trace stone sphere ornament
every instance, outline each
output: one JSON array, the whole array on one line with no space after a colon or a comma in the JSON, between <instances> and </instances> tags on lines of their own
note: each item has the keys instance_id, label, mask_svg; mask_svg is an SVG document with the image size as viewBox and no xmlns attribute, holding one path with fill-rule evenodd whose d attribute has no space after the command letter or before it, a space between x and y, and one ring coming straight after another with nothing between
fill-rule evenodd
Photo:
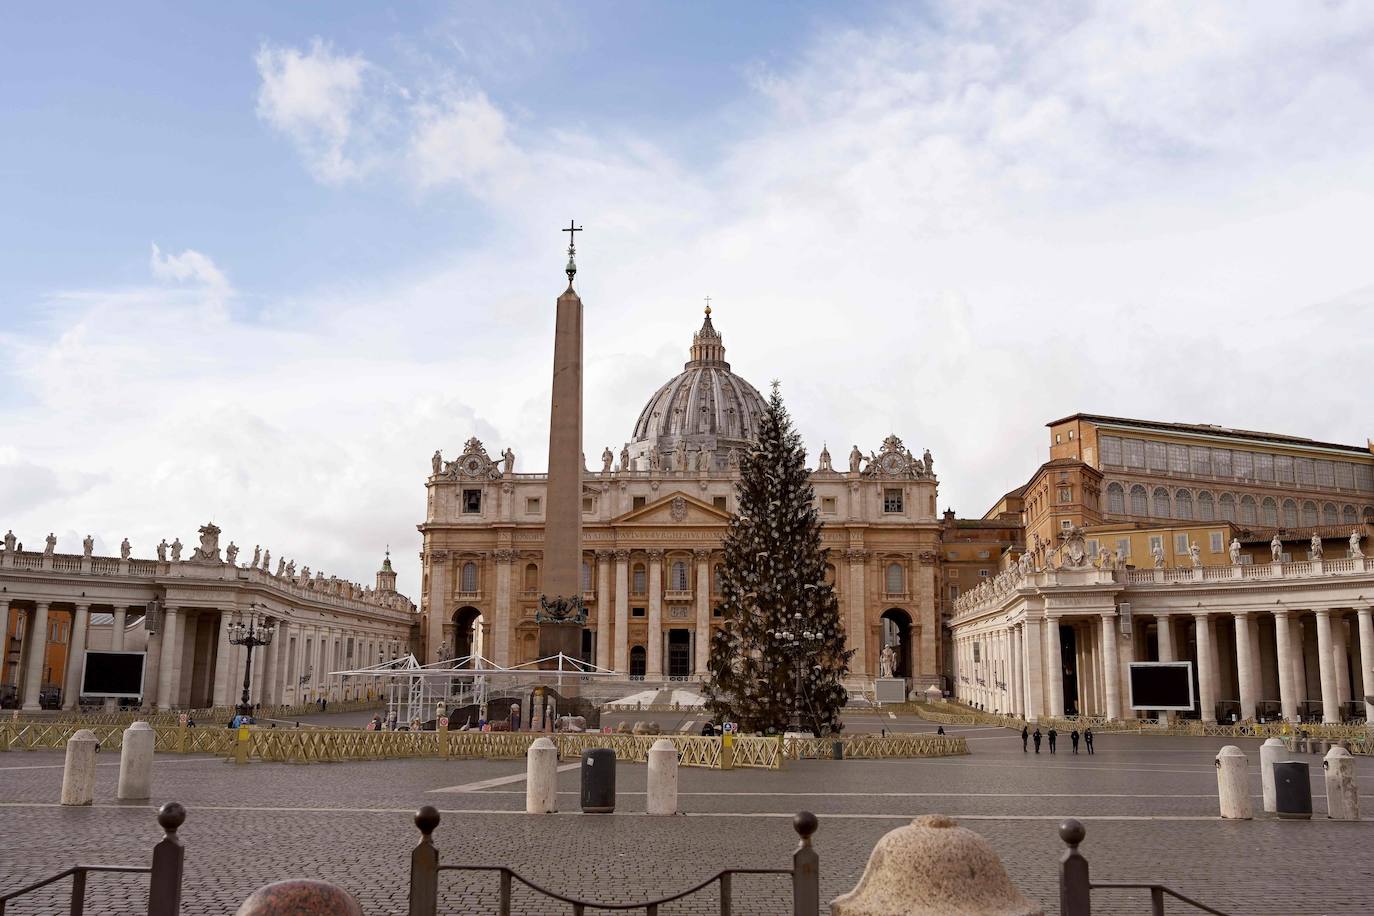
<instances>
[{"instance_id":1,"label":"stone sphere ornament","mask_svg":"<svg viewBox=\"0 0 1374 916\"><path fill-rule=\"evenodd\" d=\"M363 911L357 900L346 891L326 881L311 879L288 879L263 886L252 893L237 910L236 916L362 916Z\"/></svg>"}]
</instances>

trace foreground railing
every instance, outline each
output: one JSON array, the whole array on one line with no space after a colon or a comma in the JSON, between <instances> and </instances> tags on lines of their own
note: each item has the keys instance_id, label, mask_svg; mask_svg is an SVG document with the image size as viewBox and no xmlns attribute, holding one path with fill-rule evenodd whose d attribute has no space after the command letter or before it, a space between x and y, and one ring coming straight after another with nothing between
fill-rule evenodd
<instances>
[{"instance_id":1,"label":"foreground railing","mask_svg":"<svg viewBox=\"0 0 1374 916\"><path fill-rule=\"evenodd\" d=\"M1151 894L1151 916L1165 916L1165 896L1171 897L1214 916L1229 916L1224 912L1210 907L1164 885L1148 883L1112 882L1090 882L1088 862L1078 849L1087 831L1082 823L1075 819L1067 819L1059 826L1059 836L1069 846L1060 861L1060 916L1091 916L1091 891L1096 890L1148 890Z\"/></svg>"},{"instance_id":2,"label":"foreground railing","mask_svg":"<svg viewBox=\"0 0 1374 916\"><path fill-rule=\"evenodd\" d=\"M718 886L720 914L730 916L733 910L733 877L737 875L786 875L792 877L793 916L819 916L819 858L810 840L819 825L815 814L803 811L794 817L793 826L800 838L790 869L736 868L724 869L688 888L673 894L631 903L619 903L585 900L548 889L526 878L508 866L442 865L432 835L440 822L440 813L431 806L423 806L413 820L423 835L411 855L409 916L436 916L439 904L439 873L445 871L491 872L498 875L498 916L510 916L513 885L517 882L544 898L572 906L573 916L581 916L586 909L619 911L642 910L649 916L657 916L659 906L689 897L713 885Z\"/></svg>"},{"instance_id":3,"label":"foreground railing","mask_svg":"<svg viewBox=\"0 0 1374 916\"><path fill-rule=\"evenodd\" d=\"M153 847L152 866L77 865L44 879L0 896L0 916L4 916L8 902L71 877L72 883L68 913L72 916L80 916L84 913L87 876L94 873L149 874L148 916L175 916L179 913L184 864L184 847L176 831L184 822L187 813L180 804L173 802L162 805L156 819L164 831L164 838Z\"/></svg>"}]
</instances>

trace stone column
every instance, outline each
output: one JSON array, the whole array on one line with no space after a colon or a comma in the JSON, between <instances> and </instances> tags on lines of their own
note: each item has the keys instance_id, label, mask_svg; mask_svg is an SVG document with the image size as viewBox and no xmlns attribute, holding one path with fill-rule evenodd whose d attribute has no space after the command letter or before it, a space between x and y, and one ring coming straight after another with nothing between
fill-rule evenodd
<instances>
[{"instance_id":1,"label":"stone column","mask_svg":"<svg viewBox=\"0 0 1374 916\"><path fill-rule=\"evenodd\" d=\"M1043 646L1040 621L1034 619L1028 612L1023 625L1023 643L1025 655L1024 665L1026 674L1025 695L1026 719L1035 720L1042 714L1044 694L1041 651Z\"/></svg>"},{"instance_id":2,"label":"stone column","mask_svg":"<svg viewBox=\"0 0 1374 916\"><path fill-rule=\"evenodd\" d=\"M1047 647L1045 673L1048 680L1048 715L1052 717L1062 717L1065 711L1063 687L1063 670L1062 647L1059 630L1059 619L1057 615L1051 615L1047 613L1045 619L1045 638Z\"/></svg>"},{"instance_id":3,"label":"stone column","mask_svg":"<svg viewBox=\"0 0 1374 916\"><path fill-rule=\"evenodd\" d=\"M78 704L81 676L86 648L86 643L89 609L87 605L76 605L73 617L73 624L68 649L62 699L62 709L67 710L76 708Z\"/></svg>"},{"instance_id":4,"label":"stone column","mask_svg":"<svg viewBox=\"0 0 1374 916\"><path fill-rule=\"evenodd\" d=\"M648 631L646 641L646 680L660 679L663 673L662 616L662 567L663 551L658 549L648 550L649 605L648 612Z\"/></svg>"},{"instance_id":5,"label":"stone column","mask_svg":"<svg viewBox=\"0 0 1374 916\"><path fill-rule=\"evenodd\" d=\"M615 641L618 637L613 622L614 613L611 589L611 567L612 551L600 550L596 552L597 566L597 596L596 664L599 668L613 669L613 652Z\"/></svg>"},{"instance_id":6,"label":"stone column","mask_svg":"<svg viewBox=\"0 0 1374 916\"><path fill-rule=\"evenodd\" d=\"M6 684L5 675L8 662L9 646L9 630L11 610L11 602L7 599L0 599L0 685ZM17 606L14 610L18 612Z\"/></svg>"},{"instance_id":7,"label":"stone column","mask_svg":"<svg viewBox=\"0 0 1374 916\"><path fill-rule=\"evenodd\" d=\"M1019 627L1013 627L1010 632L1010 645L1009 649L1010 659L1009 684L1011 691L1011 713L1018 716L1025 716L1024 664L1023 653L1023 629Z\"/></svg>"},{"instance_id":8,"label":"stone column","mask_svg":"<svg viewBox=\"0 0 1374 916\"><path fill-rule=\"evenodd\" d=\"M868 552L862 550L849 550L846 555L849 565L849 588L846 598L846 646L854 650L852 669L859 677L870 677L876 673L870 668L866 651L867 613L866 608L865 564Z\"/></svg>"},{"instance_id":9,"label":"stone column","mask_svg":"<svg viewBox=\"0 0 1374 916\"><path fill-rule=\"evenodd\" d=\"M219 617L215 660L214 683L212 697L212 705L221 707L232 705L233 659L233 647L229 642L229 633L228 626L230 619L228 612L220 612Z\"/></svg>"},{"instance_id":10,"label":"stone column","mask_svg":"<svg viewBox=\"0 0 1374 916\"><path fill-rule=\"evenodd\" d=\"M507 549L495 550L495 590L492 633L493 633L492 645L486 648L486 653L496 665L507 666L511 665L510 646L513 613L511 601L515 551ZM374 658L370 663L376 663Z\"/></svg>"},{"instance_id":11,"label":"stone column","mask_svg":"<svg viewBox=\"0 0 1374 916\"><path fill-rule=\"evenodd\" d=\"M1074 627L1079 658L1084 662L1078 671L1079 688L1084 701L1079 711L1088 714L1100 714L1105 711L1105 702L1103 690L1099 689L1100 677L1099 654L1096 648L1096 640L1091 622Z\"/></svg>"},{"instance_id":12,"label":"stone column","mask_svg":"<svg viewBox=\"0 0 1374 916\"><path fill-rule=\"evenodd\" d=\"M1172 617L1166 614L1156 614L1156 621L1158 660L1162 662L1177 660L1174 638ZM1176 719L1176 711L1160 711L1164 720L1171 725Z\"/></svg>"},{"instance_id":13,"label":"stone column","mask_svg":"<svg viewBox=\"0 0 1374 916\"><path fill-rule=\"evenodd\" d=\"M711 585L709 567L710 550L705 549L696 549L693 554L696 561L696 613L694 674L704 674L707 668L711 638L710 617L711 612L710 601Z\"/></svg>"},{"instance_id":14,"label":"stone column","mask_svg":"<svg viewBox=\"0 0 1374 916\"><path fill-rule=\"evenodd\" d=\"M37 711L41 709L39 699L45 661L48 630L48 617L49 605L45 602L37 602L29 628L25 648L27 656L22 698L22 710L27 711Z\"/></svg>"},{"instance_id":15,"label":"stone column","mask_svg":"<svg viewBox=\"0 0 1374 916\"><path fill-rule=\"evenodd\" d=\"M1290 621L1287 609L1273 611L1275 623L1276 661L1279 681L1281 712L1282 717L1291 722L1297 718L1297 695L1294 682L1294 667L1292 662L1293 644L1290 633Z\"/></svg>"},{"instance_id":16,"label":"stone column","mask_svg":"<svg viewBox=\"0 0 1374 916\"><path fill-rule=\"evenodd\" d=\"M629 549L618 549L614 551L615 565L615 579L614 670L622 675L628 676L629 672L628 646L629 630Z\"/></svg>"},{"instance_id":17,"label":"stone column","mask_svg":"<svg viewBox=\"0 0 1374 916\"><path fill-rule=\"evenodd\" d=\"M1212 642L1212 635L1206 612L1194 613L1196 632L1196 644L1198 659L1199 697L1201 720L1205 723L1216 723L1216 680Z\"/></svg>"},{"instance_id":18,"label":"stone column","mask_svg":"<svg viewBox=\"0 0 1374 916\"><path fill-rule=\"evenodd\" d=\"M1374 623L1371 619L1371 609L1366 607L1357 610L1358 632L1360 647L1360 662L1362 695L1366 697L1374 696ZM1366 700L1366 723L1374 723L1374 704Z\"/></svg>"},{"instance_id":19,"label":"stone column","mask_svg":"<svg viewBox=\"0 0 1374 916\"><path fill-rule=\"evenodd\" d=\"M260 681L260 685L256 691L257 701L262 703L265 708L273 705L273 688L277 674L277 655L280 645L277 641L282 635L279 626L273 637L273 642L262 648L262 677Z\"/></svg>"},{"instance_id":20,"label":"stone column","mask_svg":"<svg viewBox=\"0 0 1374 916\"><path fill-rule=\"evenodd\" d=\"M1333 642L1331 627L1330 611L1326 609L1316 610L1319 667L1323 713L1323 723L1339 723L1340 719L1336 683Z\"/></svg>"},{"instance_id":21,"label":"stone column","mask_svg":"<svg viewBox=\"0 0 1374 916\"><path fill-rule=\"evenodd\" d=\"M168 606L164 609L162 651L158 672L158 709L173 709L177 701L178 675L181 662L181 645L180 608Z\"/></svg>"},{"instance_id":22,"label":"stone column","mask_svg":"<svg viewBox=\"0 0 1374 916\"><path fill-rule=\"evenodd\" d=\"M1248 612L1240 611L1233 614L1235 629L1235 648L1237 660L1237 675L1241 720L1254 719L1256 715L1257 683L1259 672L1253 668L1253 652L1252 641L1254 636Z\"/></svg>"},{"instance_id":23,"label":"stone column","mask_svg":"<svg viewBox=\"0 0 1374 916\"><path fill-rule=\"evenodd\" d=\"M442 660L443 656L444 631L451 595L449 552L446 550L431 551L427 559L430 570L430 586L428 594L428 617L424 635L425 639L425 657L421 663L432 663Z\"/></svg>"},{"instance_id":24,"label":"stone column","mask_svg":"<svg viewBox=\"0 0 1374 916\"><path fill-rule=\"evenodd\" d=\"M1345 616L1337 616L1332 619L1332 645L1337 697L1338 703L1342 706L1351 700L1351 687L1349 674L1348 653L1348 640Z\"/></svg>"},{"instance_id":25,"label":"stone column","mask_svg":"<svg viewBox=\"0 0 1374 916\"><path fill-rule=\"evenodd\" d=\"M1105 683L1106 713L1109 720L1120 720L1122 716L1120 665L1119 660L1117 637L1115 630L1115 615L1103 614L1101 618L1101 633L1103 678Z\"/></svg>"},{"instance_id":26,"label":"stone column","mask_svg":"<svg viewBox=\"0 0 1374 916\"><path fill-rule=\"evenodd\" d=\"M112 651L120 651L124 650L127 622L127 609L122 606L112 608L113 616L110 647Z\"/></svg>"}]
</instances>

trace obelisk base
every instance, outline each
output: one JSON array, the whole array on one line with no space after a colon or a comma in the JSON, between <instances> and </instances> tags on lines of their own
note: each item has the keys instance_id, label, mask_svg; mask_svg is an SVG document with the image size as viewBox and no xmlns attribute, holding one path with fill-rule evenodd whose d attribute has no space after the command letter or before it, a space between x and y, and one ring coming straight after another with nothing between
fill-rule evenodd
<instances>
[{"instance_id":1,"label":"obelisk base","mask_svg":"<svg viewBox=\"0 0 1374 916\"><path fill-rule=\"evenodd\" d=\"M557 657L559 653L574 659L580 659L582 650L582 638L583 627L576 623L562 623L546 622L539 625L539 659L548 659L540 664L542 670L557 670L559 665Z\"/></svg>"}]
</instances>

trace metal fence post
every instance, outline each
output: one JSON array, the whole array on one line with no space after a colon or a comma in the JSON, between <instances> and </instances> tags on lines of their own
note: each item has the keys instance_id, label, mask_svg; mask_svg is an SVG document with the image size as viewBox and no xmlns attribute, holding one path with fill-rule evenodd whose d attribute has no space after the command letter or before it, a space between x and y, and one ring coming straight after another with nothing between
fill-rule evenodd
<instances>
[{"instance_id":1,"label":"metal fence post","mask_svg":"<svg viewBox=\"0 0 1374 916\"><path fill-rule=\"evenodd\" d=\"M430 836L440 823L440 813L432 806L427 805L420 808L414 816L414 822L422 833L422 838L412 852L409 906L409 916L435 916L437 908L438 872L438 852Z\"/></svg>"},{"instance_id":2,"label":"metal fence post","mask_svg":"<svg viewBox=\"0 0 1374 916\"><path fill-rule=\"evenodd\" d=\"M793 916L819 916L819 878L818 855L811 842L811 837L818 828L818 819L813 813L802 811L793 818L793 827L801 838L793 859Z\"/></svg>"},{"instance_id":3,"label":"metal fence post","mask_svg":"<svg viewBox=\"0 0 1374 916\"><path fill-rule=\"evenodd\" d=\"M177 833L178 828L185 822L186 812L182 804L170 802L161 806L156 819L165 832L165 837L154 846L149 888L148 916L179 916L185 848Z\"/></svg>"},{"instance_id":4,"label":"metal fence post","mask_svg":"<svg viewBox=\"0 0 1374 916\"><path fill-rule=\"evenodd\" d=\"M1069 847L1061 857L1059 881L1060 887L1060 916L1091 916L1089 864L1078 848L1086 833L1084 826L1078 820L1070 818L1062 822L1059 828L1059 836Z\"/></svg>"}]
</instances>

